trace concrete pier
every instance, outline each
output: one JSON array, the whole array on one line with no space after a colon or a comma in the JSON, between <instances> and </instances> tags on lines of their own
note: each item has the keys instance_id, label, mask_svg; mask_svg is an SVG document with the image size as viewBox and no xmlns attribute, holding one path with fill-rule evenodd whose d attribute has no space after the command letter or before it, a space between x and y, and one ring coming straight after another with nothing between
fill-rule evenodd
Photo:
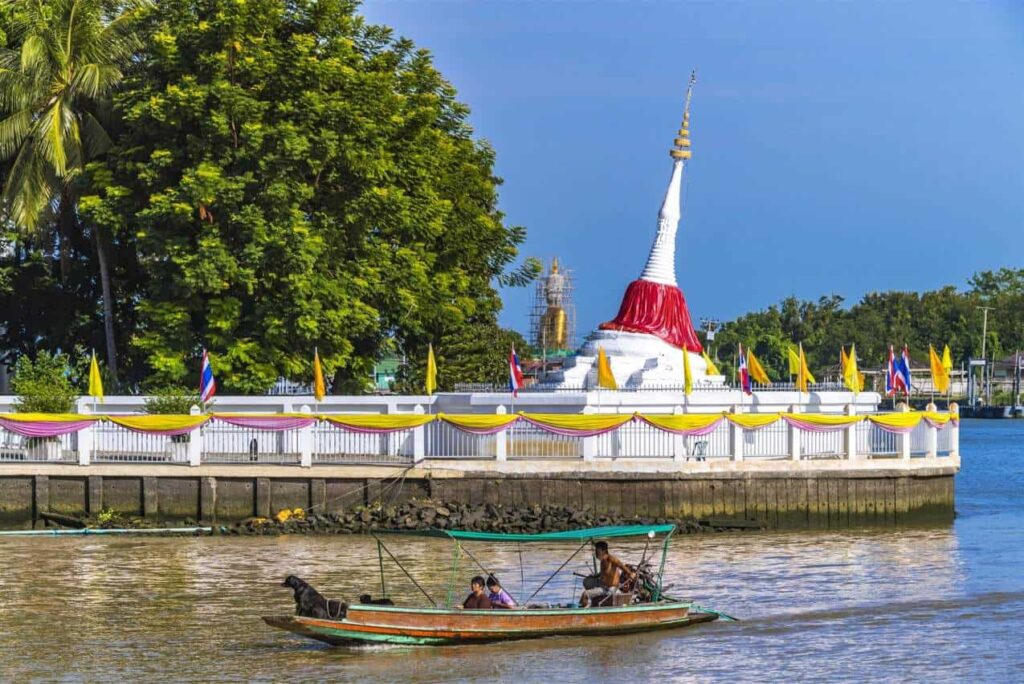
<instances>
[{"instance_id":1,"label":"concrete pier","mask_svg":"<svg viewBox=\"0 0 1024 684\"><path fill-rule=\"evenodd\" d=\"M0 473L0 527L9 529L42 526L39 514L46 511L68 515L85 515L106 509L174 524L188 519L229 524L253 516L268 516L286 506L337 513L377 502L390 506L415 498L509 506L558 505L623 516L663 517L674 520L714 519L757 522L771 529L812 529L902 525L952 521L954 513L954 476L959 468L959 457L860 461L686 462L669 472L628 464L602 463L584 472L567 468L565 462L535 463L528 473L497 461L479 465L478 469L450 468L436 462L429 467L325 466L299 472L295 467L204 465L194 468L168 465L102 464L87 466L48 464L6 465Z\"/></svg>"}]
</instances>

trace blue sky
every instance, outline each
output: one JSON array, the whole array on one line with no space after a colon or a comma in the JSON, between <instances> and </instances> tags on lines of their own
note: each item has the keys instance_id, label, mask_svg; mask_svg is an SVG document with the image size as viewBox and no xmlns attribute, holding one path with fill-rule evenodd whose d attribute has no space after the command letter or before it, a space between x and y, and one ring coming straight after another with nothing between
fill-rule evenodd
<instances>
[{"instance_id":1,"label":"blue sky","mask_svg":"<svg viewBox=\"0 0 1024 684\"><path fill-rule=\"evenodd\" d=\"M367 3L362 10L371 22L388 24L434 54L438 66L472 109L472 124L497 150L497 173L505 179L500 202L509 222L528 227L523 255L558 258L575 272L579 335L614 316L626 284L638 276L653 238L658 207L670 173L669 147L680 117L682 96L691 67L699 72L692 110L693 149L677 246L677 274L693 315L728 319L793 295L806 299L836 292L852 303L868 291L893 289L924 290L947 284L962 286L975 270L1024 266L1024 7L1006 3L475 2L386 0ZM502 323L526 333L531 292L506 290Z\"/></svg>"}]
</instances>

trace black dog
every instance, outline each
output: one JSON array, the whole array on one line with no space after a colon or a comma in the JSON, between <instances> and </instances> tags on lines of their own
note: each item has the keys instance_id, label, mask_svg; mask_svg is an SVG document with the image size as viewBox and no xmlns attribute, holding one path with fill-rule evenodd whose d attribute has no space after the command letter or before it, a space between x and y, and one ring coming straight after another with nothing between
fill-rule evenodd
<instances>
[{"instance_id":1,"label":"black dog","mask_svg":"<svg viewBox=\"0 0 1024 684\"><path fill-rule=\"evenodd\" d=\"M290 588L294 590L294 598L296 605L296 614L300 616L327 619L339 620L345 617L348 606L342 601L331 599L327 599L306 582L297 576L290 575L282 582L281 586Z\"/></svg>"},{"instance_id":2,"label":"black dog","mask_svg":"<svg viewBox=\"0 0 1024 684\"><path fill-rule=\"evenodd\" d=\"M364 594L359 597L360 604L365 605L393 606L395 604L391 599L385 598L374 599L370 594Z\"/></svg>"}]
</instances>

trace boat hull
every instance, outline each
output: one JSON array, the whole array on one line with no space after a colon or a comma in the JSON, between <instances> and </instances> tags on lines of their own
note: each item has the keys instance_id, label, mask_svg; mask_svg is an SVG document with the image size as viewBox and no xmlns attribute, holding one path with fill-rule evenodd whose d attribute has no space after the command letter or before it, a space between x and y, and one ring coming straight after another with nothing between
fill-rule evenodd
<instances>
[{"instance_id":1,"label":"boat hull","mask_svg":"<svg viewBox=\"0 0 1024 684\"><path fill-rule=\"evenodd\" d=\"M262 618L268 625L333 645L347 645L373 643L412 645L439 645L461 643L484 643L503 640L524 639L568 635L607 635L675 628L718 619L716 614L691 612L687 604L664 603L610 608L586 609L573 608L551 609L462 611L457 610L351 606L343 620L328 620L296 616L271 616Z\"/></svg>"}]
</instances>

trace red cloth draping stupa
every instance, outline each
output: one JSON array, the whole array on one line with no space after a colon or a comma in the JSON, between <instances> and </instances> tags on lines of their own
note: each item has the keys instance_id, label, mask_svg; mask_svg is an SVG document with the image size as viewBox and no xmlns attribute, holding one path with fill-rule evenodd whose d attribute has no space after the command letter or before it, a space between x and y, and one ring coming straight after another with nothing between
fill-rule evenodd
<instances>
[{"instance_id":1,"label":"red cloth draping stupa","mask_svg":"<svg viewBox=\"0 0 1024 684\"><path fill-rule=\"evenodd\" d=\"M649 334L657 337L670 344L698 354L704 350L695 332L683 293L677 285L639 279L630 283L626 290L617 315L613 320L599 325L600 329Z\"/></svg>"}]
</instances>

